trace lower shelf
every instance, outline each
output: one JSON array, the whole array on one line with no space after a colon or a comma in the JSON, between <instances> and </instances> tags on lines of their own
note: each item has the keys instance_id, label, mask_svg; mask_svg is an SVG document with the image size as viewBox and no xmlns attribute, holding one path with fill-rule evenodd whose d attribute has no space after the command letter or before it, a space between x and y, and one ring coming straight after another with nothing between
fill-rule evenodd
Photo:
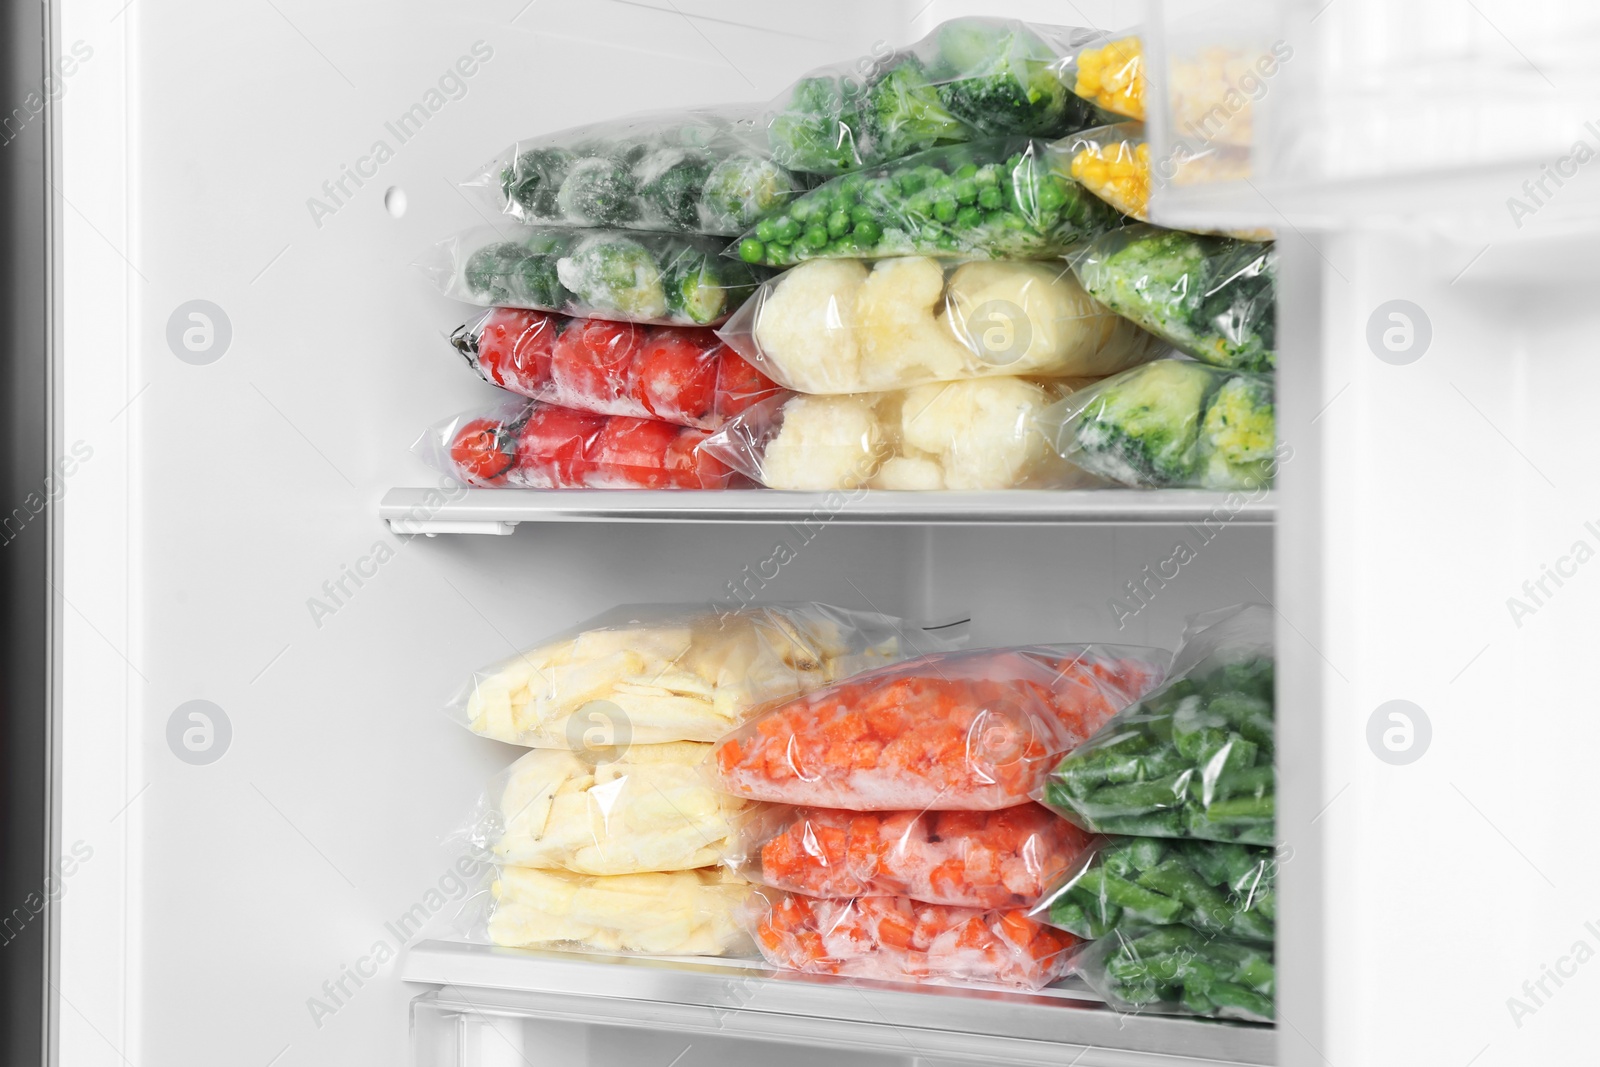
<instances>
[{"instance_id":1,"label":"lower shelf","mask_svg":"<svg viewBox=\"0 0 1600 1067\"><path fill-rule=\"evenodd\" d=\"M1017 1064L1056 1067L1176 1067L1180 1065L1268 1065L1275 1062L1275 1031L1270 1027L1112 1011L1082 987L1067 984L1036 994L926 988L776 972L756 962L707 959L663 960L507 949L429 940L409 950L401 970L402 980L440 987L430 998L431 1010L487 1017L536 1019L846 1050L886 1063Z\"/></svg>"}]
</instances>

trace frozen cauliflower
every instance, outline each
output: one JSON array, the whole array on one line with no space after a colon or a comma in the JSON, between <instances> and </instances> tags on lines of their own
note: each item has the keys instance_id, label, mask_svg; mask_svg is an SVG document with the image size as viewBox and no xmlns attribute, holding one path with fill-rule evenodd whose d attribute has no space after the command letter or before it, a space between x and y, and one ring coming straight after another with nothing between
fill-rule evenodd
<instances>
[{"instance_id":1,"label":"frozen cauliflower","mask_svg":"<svg viewBox=\"0 0 1600 1067\"><path fill-rule=\"evenodd\" d=\"M807 393L835 393L859 391L859 355L855 314L857 295L868 277L867 267L854 260L820 259L807 262L783 274L764 295L755 318L754 337L760 353L775 378L791 388Z\"/></svg>"},{"instance_id":2,"label":"frozen cauliflower","mask_svg":"<svg viewBox=\"0 0 1600 1067\"><path fill-rule=\"evenodd\" d=\"M1009 488L1029 480L1046 460L1047 444L1035 421L1053 398L1043 387L1016 378L995 378L920 386L907 391L901 412L901 436L906 446L939 457L945 488L961 490Z\"/></svg>"},{"instance_id":3,"label":"frozen cauliflower","mask_svg":"<svg viewBox=\"0 0 1600 1067\"><path fill-rule=\"evenodd\" d=\"M856 388L866 391L900 388L910 383L963 377L971 368L974 354L956 339L938 318L944 302L944 271L937 261L922 257L878 261L858 293L856 309L860 372Z\"/></svg>"},{"instance_id":4,"label":"frozen cauliflower","mask_svg":"<svg viewBox=\"0 0 1600 1067\"><path fill-rule=\"evenodd\" d=\"M870 396L796 396L783 405L781 427L767 444L761 460L761 481L770 488L804 490L855 488L868 483L883 461L888 447L883 428L874 409L874 397Z\"/></svg>"}]
</instances>

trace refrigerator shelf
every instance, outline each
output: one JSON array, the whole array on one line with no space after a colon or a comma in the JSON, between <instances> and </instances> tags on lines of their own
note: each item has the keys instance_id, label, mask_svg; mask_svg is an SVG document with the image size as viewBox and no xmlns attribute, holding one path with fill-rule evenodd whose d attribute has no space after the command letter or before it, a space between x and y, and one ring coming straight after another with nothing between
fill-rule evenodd
<instances>
[{"instance_id":1,"label":"refrigerator shelf","mask_svg":"<svg viewBox=\"0 0 1600 1067\"><path fill-rule=\"evenodd\" d=\"M796 492L765 490L702 491L469 489L442 504L437 489L393 488L383 496L378 513L398 534L430 536L453 533L508 535L522 522L695 523L840 523L856 525L1095 525L1272 524L1276 510L1273 493L1251 502L1243 494L1194 490L1104 490L894 493L881 491Z\"/></svg>"},{"instance_id":2,"label":"refrigerator shelf","mask_svg":"<svg viewBox=\"0 0 1600 1067\"><path fill-rule=\"evenodd\" d=\"M757 962L711 959L663 960L500 948L426 940L407 952L400 975L404 981L441 987L427 999L430 1012L456 1012L475 1017L551 1020L792 1043L879 1054L926 1064L991 1063L1088 1067L1190 1067L1275 1063L1275 1030L1271 1027L1146 1014L1121 1014L1106 1007L1087 989L1070 983L1035 994L895 986L890 984L776 972Z\"/></svg>"}]
</instances>

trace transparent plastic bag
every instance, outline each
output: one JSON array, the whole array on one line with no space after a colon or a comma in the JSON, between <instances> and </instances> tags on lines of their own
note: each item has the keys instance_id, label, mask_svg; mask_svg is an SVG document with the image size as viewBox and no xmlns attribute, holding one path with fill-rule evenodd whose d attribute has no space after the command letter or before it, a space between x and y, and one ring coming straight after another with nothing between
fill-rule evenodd
<instances>
[{"instance_id":1,"label":"transparent plastic bag","mask_svg":"<svg viewBox=\"0 0 1600 1067\"><path fill-rule=\"evenodd\" d=\"M1106 723L1092 739L1064 757L1033 796L1088 831L1162 838L1191 838L1266 846L1275 842L1275 768L1273 614L1269 607L1252 603L1191 617L1165 684Z\"/></svg>"},{"instance_id":2,"label":"transparent plastic bag","mask_svg":"<svg viewBox=\"0 0 1600 1067\"><path fill-rule=\"evenodd\" d=\"M1142 42L1137 35L1128 34L1119 36L1098 35L1077 52L1064 67L1067 81L1075 94L1089 103L1108 112L1140 121L1146 118L1145 100L1147 84Z\"/></svg>"},{"instance_id":3,"label":"transparent plastic bag","mask_svg":"<svg viewBox=\"0 0 1600 1067\"><path fill-rule=\"evenodd\" d=\"M765 807L738 820L728 861L746 877L770 887L815 897L902 896L921 902L980 908L1027 908L1062 877L1097 839L1036 803L990 811L920 811L857 812L820 808Z\"/></svg>"},{"instance_id":4,"label":"transparent plastic bag","mask_svg":"<svg viewBox=\"0 0 1600 1067\"><path fill-rule=\"evenodd\" d=\"M1181 1014L1271 1023L1275 1016L1275 951L1272 941L1248 941L1207 935L1184 926L1135 926L1113 930L1107 938L1092 942L1072 957L1070 970L1116 1008L1123 1011Z\"/></svg>"},{"instance_id":5,"label":"transparent plastic bag","mask_svg":"<svg viewBox=\"0 0 1600 1067\"><path fill-rule=\"evenodd\" d=\"M1038 898L1030 916L1087 939L1098 939L1124 927L1139 925L1182 925L1207 933L1271 942L1275 934L1277 860L1273 849L1221 842L1140 838L1113 838L1080 858L1075 867Z\"/></svg>"},{"instance_id":6,"label":"transparent plastic bag","mask_svg":"<svg viewBox=\"0 0 1600 1067\"><path fill-rule=\"evenodd\" d=\"M1029 919L1023 910L985 910L916 902L902 897L867 897L852 899L817 899L789 894L757 894L752 895L748 907L760 912L755 924L755 940L763 956L774 966L809 973L934 985L992 985L1028 990L1040 990L1066 972L1068 952L1079 943L1073 936Z\"/></svg>"},{"instance_id":7,"label":"transparent plastic bag","mask_svg":"<svg viewBox=\"0 0 1600 1067\"><path fill-rule=\"evenodd\" d=\"M500 228L480 227L444 240L419 264L446 296L482 306L505 306L551 311L573 316L670 325L717 325L733 312L767 274L758 268L721 256L722 241L696 235L565 229L509 223Z\"/></svg>"},{"instance_id":8,"label":"transparent plastic bag","mask_svg":"<svg viewBox=\"0 0 1600 1067\"><path fill-rule=\"evenodd\" d=\"M1196 362L1158 359L1075 392L1040 417L1039 423L1058 455L1085 471L1127 486L1149 488L1196 487L1220 490L1261 490L1271 486L1282 452L1276 441L1274 386L1270 376L1228 371Z\"/></svg>"},{"instance_id":9,"label":"transparent plastic bag","mask_svg":"<svg viewBox=\"0 0 1600 1067\"><path fill-rule=\"evenodd\" d=\"M650 326L599 319L574 319L554 313L513 308L494 308L476 322L458 327L450 341L480 377L512 392L550 404L600 414L656 419L681 426L714 431L732 416L766 398L781 395L783 391L707 329Z\"/></svg>"},{"instance_id":10,"label":"transparent plastic bag","mask_svg":"<svg viewBox=\"0 0 1600 1067\"><path fill-rule=\"evenodd\" d=\"M931 258L915 257L866 263L850 260L808 261L765 283L717 333L734 349L776 382L807 394L843 394L897 390L935 382L1010 376L1045 378L1099 378L1150 360L1167 350L1161 340L1088 295L1070 269L1059 263L1011 261L947 264Z\"/></svg>"},{"instance_id":11,"label":"transparent plastic bag","mask_svg":"<svg viewBox=\"0 0 1600 1067\"><path fill-rule=\"evenodd\" d=\"M753 951L742 916L753 887L726 868L595 876L552 870L509 866L495 868L490 885L462 913L471 917L465 936L504 947L542 947L624 954L680 956L743 956Z\"/></svg>"},{"instance_id":12,"label":"transparent plastic bag","mask_svg":"<svg viewBox=\"0 0 1600 1067\"><path fill-rule=\"evenodd\" d=\"M835 490L865 487L892 490L975 490L1066 487L1085 480L1053 450L1040 421L1077 381L1032 382L1021 378L988 378L924 385L898 392L827 396L793 396L763 401L736 417L705 442L704 451L731 468L773 489Z\"/></svg>"},{"instance_id":13,"label":"transparent plastic bag","mask_svg":"<svg viewBox=\"0 0 1600 1067\"><path fill-rule=\"evenodd\" d=\"M1001 137L918 152L889 164L836 178L795 199L782 213L762 219L736 245L739 259L751 264L780 267L820 258L875 258L922 255L986 259L1052 258L1075 243L1121 223L1119 215L1067 176L1071 158L1043 140Z\"/></svg>"},{"instance_id":14,"label":"transparent plastic bag","mask_svg":"<svg viewBox=\"0 0 1600 1067\"><path fill-rule=\"evenodd\" d=\"M764 702L787 699L862 671L954 645L954 639L918 632L907 638L908 624L893 617L811 603L735 606L703 604L623 605L555 635L518 654L477 671L447 707L450 715L476 733L509 744L570 749L719 739Z\"/></svg>"},{"instance_id":15,"label":"transparent plastic bag","mask_svg":"<svg viewBox=\"0 0 1600 1067\"><path fill-rule=\"evenodd\" d=\"M483 410L462 413L427 430L412 449L438 470L479 488L526 488L717 489L742 487L748 483L702 448L707 432L651 419L601 415L520 398Z\"/></svg>"},{"instance_id":16,"label":"transparent plastic bag","mask_svg":"<svg viewBox=\"0 0 1600 1067\"><path fill-rule=\"evenodd\" d=\"M1092 109L1070 93L1063 73L1071 55L1100 36L1092 31L990 18L961 18L948 21L909 48L879 51L850 63L814 70L798 80L767 118L769 144L775 160L793 171L837 176L937 146L1003 135L1055 137L1092 123Z\"/></svg>"},{"instance_id":17,"label":"transparent plastic bag","mask_svg":"<svg viewBox=\"0 0 1600 1067\"><path fill-rule=\"evenodd\" d=\"M734 820L746 802L716 791L704 765L714 746L709 743L681 742L586 748L575 751L547 748L530 750L493 781L474 812L465 840L500 864L600 875L686 870L721 864L728 853Z\"/></svg>"},{"instance_id":18,"label":"transparent plastic bag","mask_svg":"<svg viewBox=\"0 0 1600 1067\"><path fill-rule=\"evenodd\" d=\"M1169 230L1140 223L1102 235L1071 253L1071 265L1084 289L1101 303L1202 362L1229 369L1270 372L1276 365L1276 262L1275 245Z\"/></svg>"},{"instance_id":19,"label":"transparent plastic bag","mask_svg":"<svg viewBox=\"0 0 1600 1067\"><path fill-rule=\"evenodd\" d=\"M737 235L764 216L780 209L803 187L800 179L772 160L759 120L760 104L746 107L646 113L520 140L478 170L464 185L478 188L495 208L525 222L614 229Z\"/></svg>"},{"instance_id":20,"label":"transparent plastic bag","mask_svg":"<svg viewBox=\"0 0 1600 1067\"><path fill-rule=\"evenodd\" d=\"M852 810L994 810L1021 804L1042 785L1050 767L1160 680L1168 655L1156 649L1093 645L1055 645L943 653L868 672L764 709L718 744L715 767L723 790L750 799Z\"/></svg>"}]
</instances>

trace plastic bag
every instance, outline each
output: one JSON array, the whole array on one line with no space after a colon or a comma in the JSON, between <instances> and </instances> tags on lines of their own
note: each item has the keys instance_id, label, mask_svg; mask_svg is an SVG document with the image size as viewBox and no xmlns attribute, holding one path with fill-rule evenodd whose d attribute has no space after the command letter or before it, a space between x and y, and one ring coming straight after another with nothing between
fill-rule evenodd
<instances>
[{"instance_id":1,"label":"plastic bag","mask_svg":"<svg viewBox=\"0 0 1600 1067\"><path fill-rule=\"evenodd\" d=\"M784 267L817 258L872 258L925 255L986 259L1047 258L1059 255L1075 242L1121 223L1118 214L1067 176L1072 157L1054 149L1044 140L1000 138L934 149L908 156L889 164L834 179L794 200L783 213L763 219L736 244L739 258L748 263Z\"/></svg>"},{"instance_id":2,"label":"plastic bag","mask_svg":"<svg viewBox=\"0 0 1600 1067\"><path fill-rule=\"evenodd\" d=\"M1061 760L1034 796L1083 828L1101 833L1170 838L1193 838L1258 845L1273 845L1275 820L1273 615L1265 605L1243 605L1191 617L1166 684L1114 717L1089 741Z\"/></svg>"},{"instance_id":3,"label":"plastic bag","mask_svg":"<svg viewBox=\"0 0 1600 1067\"><path fill-rule=\"evenodd\" d=\"M793 86L778 109L768 115L768 136L773 159L795 171L836 176L937 146L1003 135L1055 137L1092 123L1092 109L1070 93L1063 73L1069 57L1100 36L1093 31L986 18L961 18L942 23L934 32L907 48L864 57L852 63L811 71Z\"/></svg>"},{"instance_id":4,"label":"plastic bag","mask_svg":"<svg viewBox=\"0 0 1600 1067\"><path fill-rule=\"evenodd\" d=\"M1146 118L1145 99L1147 86L1142 41L1136 34L1113 38L1108 35L1100 35L1071 58L1064 68L1074 93L1091 104L1112 113L1141 121Z\"/></svg>"},{"instance_id":5,"label":"plastic bag","mask_svg":"<svg viewBox=\"0 0 1600 1067\"><path fill-rule=\"evenodd\" d=\"M1027 487L1064 487L1083 480L1052 448L1039 421L1076 381L1060 381L1042 384L1018 378L990 378L923 385L899 392L828 396L794 396L764 401L733 419L705 443L704 450L723 464L773 489L823 490L865 487L893 490L982 490Z\"/></svg>"},{"instance_id":6,"label":"plastic bag","mask_svg":"<svg viewBox=\"0 0 1600 1067\"><path fill-rule=\"evenodd\" d=\"M1276 366L1276 258L1274 245L1162 229L1139 224L1105 234L1072 253L1070 262L1085 290L1107 306L1202 362L1230 369L1269 372Z\"/></svg>"},{"instance_id":7,"label":"plastic bag","mask_svg":"<svg viewBox=\"0 0 1600 1067\"><path fill-rule=\"evenodd\" d=\"M446 296L483 306L506 306L558 312L573 316L670 325L714 325L723 321L750 295L766 273L745 263L722 257L719 239L692 235L564 229L508 223L499 229L481 227L445 240L420 265Z\"/></svg>"},{"instance_id":8,"label":"plastic bag","mask_svg":"<svg viewBox=\"0 0 1600 1067\"><path fill-rule=\"evenodd\" d=\"M726 868L600 876L512 866L497 868L485 900L473 902L488 912L482 926L473 925L468 936L484 938L502 947L546 947L650 955L744 955L752 951L742 915L753 888Z\"/></svg>"},{"instance_id":9,"label":"plastic bag","mask_svg":"<svg viewBox=\"0 0 1600 1067\"><path fill-rule=\"evenodd\" d=\"M855 812L821 808L767 808L739 821L728 860L753 882L814 897L901 896L928 903L983 908L1027 908L1059 880L1097 839L1035 803L991 811L929 811Z\"/></svg>"},{"instance_id":10,"label":"plastic bag","mask_svg":"<svg viewBox=\"0 0 1600 1067\"><path fill-rule=\"evenodd\" d=\"M1272 485L1280 455L1276 439L1274 387L1270 376L1234 372L1182 360L1159 360L1125 372L1076 392L1041 416L1039 422L1058 454L1086 471L1128 486L1154 488L1191 487L1258 490Z\"/></svg>"},{"instance_id":11,"label":"plastic bag","mask_svg":"<svg viewBox=\"0 0 1600 1067\"><path fill-rule=\"evenodd\" d=\"M469 411L428 429L413 449L434 467L468 484L482 488L528 488L717 489L744 486L744 480L702 449L707 433L657 420L595 414L524 399L503 402L487 411Z\"/></svg>"},{"instance_id":12,"label":"plastic bag","mask_svg":"<svg viewBox=\"0 0 1600 1067\"><path fill-rule=\"evenodd\" d=\"M904 636L909 624L893 617L812 603L738 607L705 604L620 606L556 635L519 654L479 670L448 705L448 713L476 733L510 744L571 749L719 739L762 703L789 698L873 667L896 663L919 653ZM948 649L953 640L918 631L913 639L921 649Z\"/></svg>"},{"instance_id":13,"label":"plastic bag","mask_svg":"<svg viewBox=\"0 0 1600 1067\"><path fill-rule=\"evenodd\" d=\"M915 902L904 897L867 897L852 899L818 899L786 894L771 901L758 893L751 898L750 907L766 906L756 925L755 939L763 956L773 965L808 973L935 985L985 984L1037 991L1063 975L1069 950L1078 943L1074 936L1030 920L1022 910L984 910Z\"/></svg>"},{"instance_id":14,"label":"plastic bag","mask_svg":"<svg viewBox=\"0 0 1600 1067\"><path fill-rule=\"evenodd\" d=\"M751 799L853 810L994 810L1024 803L1062 753L1069 752L1160 680L1168 656L1155 649L1091 645L1060 645L978 650L933 655L851 677L841 683L766 708L718 745L716 771L724 790Z\"/></svg>"},{"instance_id":15,"label":"plastic bag","mask_svg":"<svg viewBox=\"0 0 1600 1067\"><path fill-rule=\"evenodd\" d=\"M1073 870L1040 896L1031 916L1084 938L1097 939L1123 927L1139 925L1182 925L1207 933L1271 942L1275 933L1277 863L1273 849L1232 843L1146 838L1116 838L1083 857Z\"/></svg>"},{"instance_id":16,"label":"plastic bag","mask_svg":"<svg viewBox=\"0 0 1600 1067\"><path fill-rule=\"evenodd\" d=\"M1210 936L1183 926L1119 928L1103 939L1091 943L1073 957L1070 969L1114 1007L1126 1011L1185 1014L1271 1023L1275 1015L1275 953L1272 941L1257 942Z\"/></svg>"},{"instance_id":17,"label":"plastic bag","mask_svg":"<svg viewBox=\"0 0 1600 1067\"><path fill-rule=\"evenodd\" d=\"M743 108L648 113L517 141L463 184L482 189L496 208L525 222L617 229L728 235L739 234L765 215L781 209L802 187L801 180L770 159L764 130L758 125L759 104Z\"/></svg>"},{"instance_id":18,"label":"plastic bag","mask_svg":"<svg viewBox=\"0 0 1600 1067\"><path fill-rule=\"evenodd\" d=\"M487 381L518 394L558 406L604 414L656 419L678 425L714 431L733 415L783 391L706 329L644 326L601 319L572 319L555 313L496 307L473 324L463 325L452 334L451 341L472 368Z\"/></svg>"},{"instance_id":19,"label":"plastic bag","mask_svg":"<svg viewBox=\"0 0 1600 1067\"><path fill-rule=\"evenodd\" d=\"M597 875L686 870L720 864L728 853L733 820L746 803L716 791L703 765L714 746L708 743L682 742L585 748L579 750L535 749L521 757L492 782L479 804L466 837L472 845L491 854L496 863Z\"/></svg>"},{"instance_id":20,"label":"plastic bag","mask_svg":"<svg viewBox=\"0 0 1600 1067\"><path fill-rule=\"evenodd\" d=\"M849 260L809 261L765 283L718 332L728 344L775 381L808 394L844 394L902 389L934 382L1009 376L1052 378L1104 377L1156 357L1167 349L1158 338L1089 296L1070 269L1056 263L1015 261L944 264L932 258L916 257L864 263Z\"/></svg>"}]
</instances>

